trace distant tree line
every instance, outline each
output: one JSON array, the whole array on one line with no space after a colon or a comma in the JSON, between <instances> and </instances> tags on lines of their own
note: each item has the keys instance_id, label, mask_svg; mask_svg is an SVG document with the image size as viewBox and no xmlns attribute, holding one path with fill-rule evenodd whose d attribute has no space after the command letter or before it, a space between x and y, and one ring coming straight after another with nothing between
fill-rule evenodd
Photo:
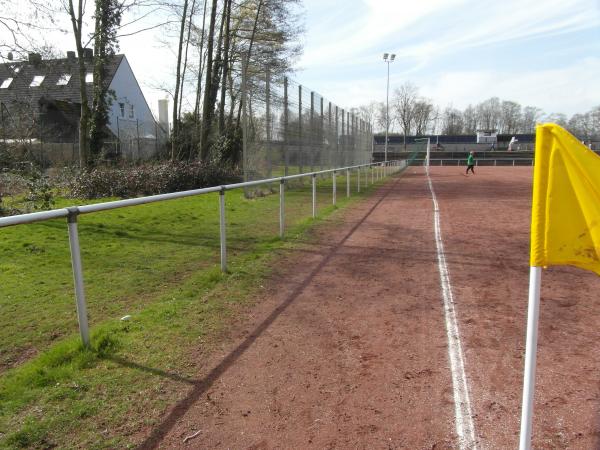
<instances>
[{"instance_id":1,"label":"distant tree line","mask_svg":"<svg viewBox=\"0 0 600 450\"><path fill-rule=\"evenodd\" d=\"M588 139L600 136L600 105L593 108L589 112L573 114L570 118L560 112L548 114L536 106L522 106L517 102L493 97L474 105L469 105L462 110L451 106L440 108L429 99L419 95L418 87L408 81L394 90L390 96L389 107L389 131L406 135L444 134L449 135L473 135L478 130L496 130L502 134L526 134L535 133L536 122L554 122L566 128L572 133L582 139ZM386 106L384 102L373 102L357 109L376 131L383 132L386 127Z\"/></svg>"}]
</instances>

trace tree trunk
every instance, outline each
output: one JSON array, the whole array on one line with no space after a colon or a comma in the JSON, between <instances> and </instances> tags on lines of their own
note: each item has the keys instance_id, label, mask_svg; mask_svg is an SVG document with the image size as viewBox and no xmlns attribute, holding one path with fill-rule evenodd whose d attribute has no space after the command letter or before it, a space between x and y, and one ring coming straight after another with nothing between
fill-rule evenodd
<instances>
[{"instance_id":1,"label":"tree trunk","mask_svg":"<svg viewBox=\"0 0 600 450\"><path fill-rule=\"evenodd\" d=\"M175 159L176 149L178 145L179 131L179 109L178 105L179 95L179 91L181 87L181 64L183 45L183 38L187 14L188 0L184 0L180 31L177 60L176 73L176 81L174 97L173 116L173 122L171 154L171 160Z\"/></svg>"},{"instance_id":2,"label":"tree trunk","mask_svg":"<svg viewBox=\"0 0 600 450\"><path fill-rule=\"evenodd\" d=\"M192 0L192 4L190 10L186 42L185 47L185 52L183 64L183 68L181 78L181 83L179 101L179 107L178 116L181 117L181 113L183 94L183 88L187 69L188 53L192 23L195 9L196 0Z\"/></svg>"},{"instance_id":3,"label":"tree trunk","mask_svg":"<svg viewBox=\"0 0 600 450\"><path fill-rule=\"evenodd\" d=\"M212 86L213 58L214 34L216 18L217 0L212 0L211 17L209 27L209 33L207 37L207 59L205 68L206 70L206 76L204 92L205 92L203 106L202 123L200 149L200 158L205 161L208 155L209 147L208 139L210 132L210 123L212 116L210 112L211 107L209 103L207 93L211 92Z\"/></svg>"},{"instance_id":4,"label":"tree trunk","mask_svg":"<svg viewBox=\"0 0 600 450\"><path fill-rule=\"evenodd\" d=\"M90 113L87 96L87 92L85 80L86 74L81 36L81 32L83 9L83 0L79 0L78 7L77 18L73 5L73 0L69 0L69 13L74 34L78 59L78 72L80 84L80 95L81 107L79 131L79 163L81 168L86 167L88 163L88 129Z\"/></svg>"},{"instance_id":5,"label":"tree trunk","mask_svg":"<svg viewBox=\"0 0 600 450\"><path fill-rule=\"evenodd\" d=\"M246 66L242 65L242 72L246 74L241 76L247 75L245 72L247 71L251 56L252 49L256 33L259 18L261 9L263 4L263 0L259 0L257 7L257 10L255 18L252 32L249 44L247 56L246 61ZM240 122L241 115L242 109L243 103L244 102L240 101L237 118L238 125Z\"/></svg>"},{"instance_id":6,"label":"tree trunk","mask_svg":"<svg viewBox=\"0 0 600 450\"><path fill-rule=\"evenodd\" d=\"M232 0L225 0L225 6L227 11L225 29L225 37L223 49L222 76L222 83L219 110L219 130L222 135L225 130L225 103L227 79L229 65L230 25Z\"/></svg>"},{"instance_id":7,"label":"tree trunk","mask_svg":"<svg viewBox=\"0 0 600 450\"><path fill-rule=\"evenodd\" d=\"M199 117L200 111L201 90L204 58L205 54L203 48L204 48L205 28L205 24L206 12L208 0L204 0L202 27L201 38L199 48L200 49L199 54L200 53L198 74L196 95L194 112L194 116L197 122Z\"/></svg>"}]
</instances>

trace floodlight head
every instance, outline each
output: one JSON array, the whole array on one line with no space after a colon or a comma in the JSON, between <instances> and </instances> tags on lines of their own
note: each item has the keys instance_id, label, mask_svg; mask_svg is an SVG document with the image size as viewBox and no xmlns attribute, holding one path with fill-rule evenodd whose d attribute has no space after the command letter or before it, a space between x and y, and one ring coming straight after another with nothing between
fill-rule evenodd
<instances>
[{"instance_id":1,"label":"floodlight head","mask_svg":"<svg viewBox=\"0 0 600 450\"><path fill-rule=\"evenodd\" d=\"M393 62L395 58L396 55L395 54L391 54L390 56L390 60Z\"/></svg>"},{"instance_id":2,"label":"floodlight head","mask_svg":"<svg viewBox=\"0 0 600 450\"><path fill-rule=\"evenodd\" d=\"M387 61L389 53L388 55L388 53L384 53L383 56L384 61Z\"/></svg>"}]
</instances>

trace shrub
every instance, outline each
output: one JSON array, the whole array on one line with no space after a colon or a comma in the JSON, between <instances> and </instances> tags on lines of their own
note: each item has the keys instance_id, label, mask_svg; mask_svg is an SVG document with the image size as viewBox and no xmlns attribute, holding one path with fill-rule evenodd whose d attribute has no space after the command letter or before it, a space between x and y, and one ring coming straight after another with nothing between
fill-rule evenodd
<instances>
[{"instance_id":1,"label":"shrub","mask_svg":"<svg viewBox=\"0 0 600 450\"><path fill-rule=\"evenodd\" d=\"M70 193L72 197L89 199L107 197L121 197L126 198L187 190L229 183L238 179L237 170L201 162L183 162L175 161L129 167L101 167L85 170L75 176L70 184Z\"/></svg>"},{"instance_id":2,"label":"shrub","mask_svg":"<svg viewBox=\"0 0 600 450\"><path fill-rule=\"evenodd\" d=\"M27 186L28 192L25 199L29 210L48 210L52 208L54 204L54 193L53 193L49 177L38 170L34 170L27 176Z\"/></svg>"}]
</instances>

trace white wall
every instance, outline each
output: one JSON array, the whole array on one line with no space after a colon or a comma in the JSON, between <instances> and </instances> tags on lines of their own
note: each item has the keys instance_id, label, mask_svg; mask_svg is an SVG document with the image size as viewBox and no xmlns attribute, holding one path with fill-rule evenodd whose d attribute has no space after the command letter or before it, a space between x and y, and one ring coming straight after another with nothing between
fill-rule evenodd
<instances>
[{"instance_id":1,"label":"white wall","mask_svg":"<svg viewBox=\"0 0 600 450\"><path fill-rule=\"evenodd\" d=\"M149 139L155 140L156 128L155 120L129 64L124 55L109 87L115 94L109 115L109 127L113 133L119 137L122 143L122 151L126 157L135 158L151 157L156 145L145 145ZM138 130L142 144L139 151L137 142ZM121 112L120 103L124 104L124 118ZM133 105L133 119L129 115L131 105ZM126 145L129 140L131 145Z\"/></svg>"}]
</instances>

